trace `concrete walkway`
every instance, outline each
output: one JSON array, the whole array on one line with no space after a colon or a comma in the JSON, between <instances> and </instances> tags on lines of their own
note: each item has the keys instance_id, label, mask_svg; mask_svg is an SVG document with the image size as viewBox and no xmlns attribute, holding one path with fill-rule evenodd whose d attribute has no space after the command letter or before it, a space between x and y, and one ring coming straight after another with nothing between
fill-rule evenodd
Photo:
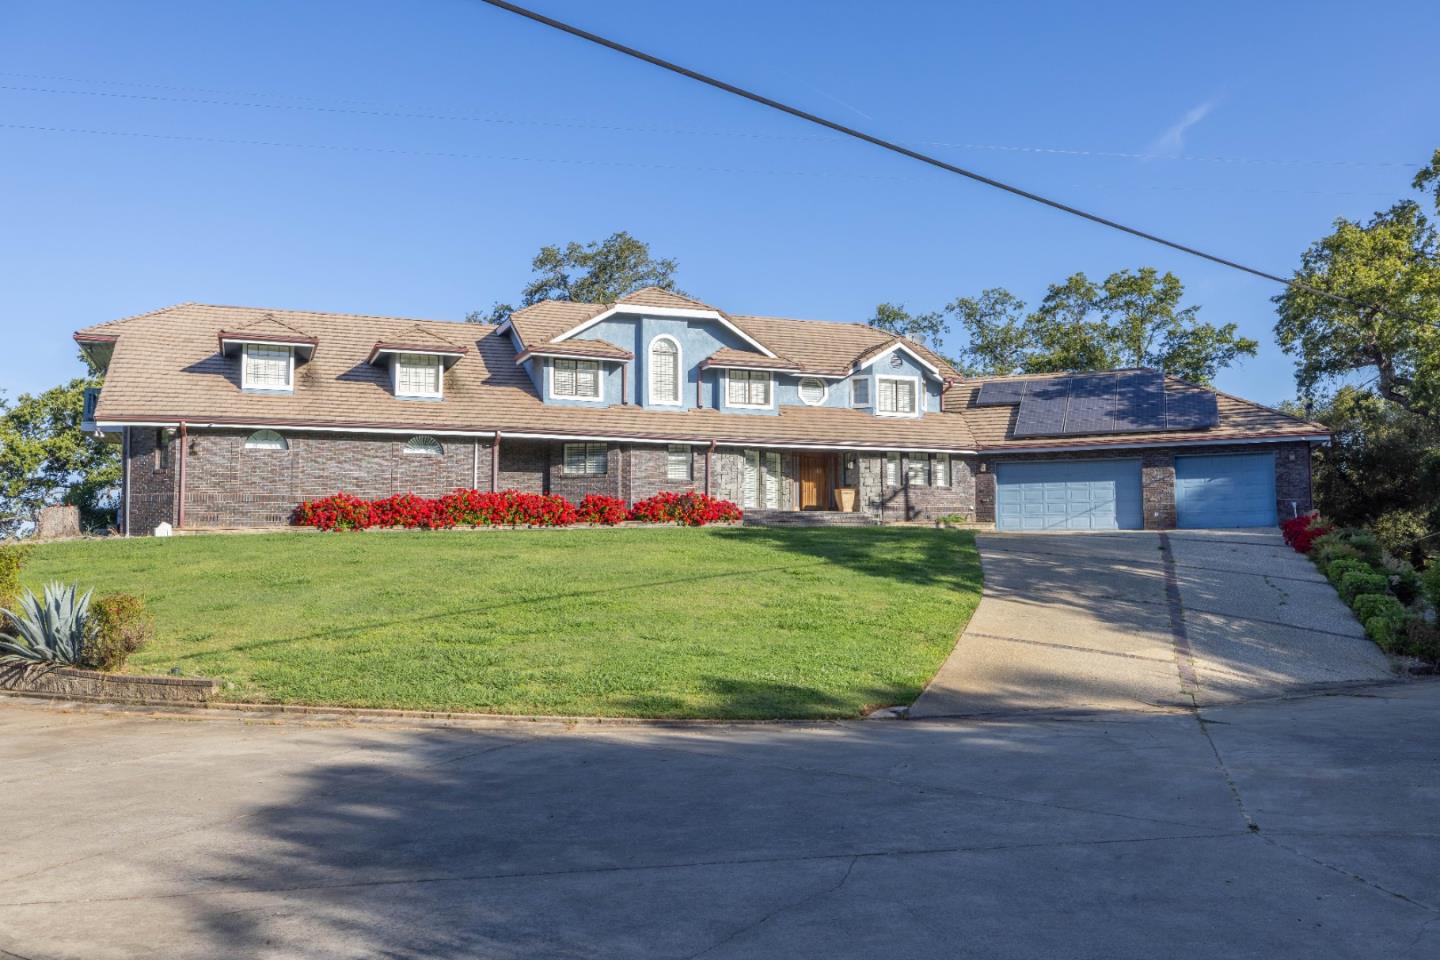
<instances>
[{"instance_id":1,"label":"concrete walkway","mask_svg":"<svg viewBox=\"0 0 1440 960\"><path fill-rule=\"evenodd\" d=\"M1204 708L1197 714L1121 713L1068 720L857 722L809 727L417 729L374 723L354 727L161 719L0 699L0 789L7 815L0 865L0 956L34 960L319 960L323 958L707 958L934 958L1139 960L1440 957L1440 683L1414 682L1324 697Z\"/></svg>"},{"instance_id":2,"label":"concrete walkway","mask_svg":"<svg viewBox=\"0 0 1440 960\"><path fill-rule=\"evenodd\" d=\"M1274 529L1045 535L985 534L978 538L985 575L985 595L951 656L910 712L915 717L994 715L1030 711L1056 713L1106 710L1182 708L1268 696L1324 684L1376 681L1393 676L1388 662L1311 562L1287 547Z\"/></svg>"}]
</instances>

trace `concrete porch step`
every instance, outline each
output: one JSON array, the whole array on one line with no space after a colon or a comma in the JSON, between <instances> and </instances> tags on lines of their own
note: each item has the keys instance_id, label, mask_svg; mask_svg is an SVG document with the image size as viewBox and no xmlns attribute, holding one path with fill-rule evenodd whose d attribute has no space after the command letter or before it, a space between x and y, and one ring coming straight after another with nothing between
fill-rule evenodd
<instances>
[{"instance_id":1,"label":"concrete porch step","mask_svg":"<svg viewBox=\"0 0 1440 960\"><path fill-rule=\"evenodd\" d=\"M867 514L832 511L795 511L750 509L745 511L742 524L755 526L826 527L867 527L880 525L879 521Z\"/></svg>"}]
</instances>

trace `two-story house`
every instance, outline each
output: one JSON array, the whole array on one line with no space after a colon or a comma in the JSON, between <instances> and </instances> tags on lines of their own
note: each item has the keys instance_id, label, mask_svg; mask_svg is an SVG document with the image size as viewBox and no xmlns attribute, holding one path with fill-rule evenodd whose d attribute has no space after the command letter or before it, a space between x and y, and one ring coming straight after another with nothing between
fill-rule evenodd
<instances>
[{"instance_id":1,"label":"two-story house","mask_svg":"<svg viewBox=\"0 0 1440 960\"><path fill-rule=\"evenodd\" d=\"M284 525L298 502L343 491L373 498L407 490L432 497L458 487L554 492L575 499L593 491L635 501L663 490L696 490L734 501L758 518L772 511L831 511L846 507L885 521L960 515L1009 529L1266 524L1309 507L1309 444L1326 441L1325 428L1147 371L967 381L926 346L864 325L735 315L673 292L648 287L609 305L548 301L519 310L498 326L368 316L187 304L87 328L74 338L106 372L104 388L88 407L86 426L123 445L122 529L142 535L163 522L188 529Z\"/></svg>"}]
</instances>

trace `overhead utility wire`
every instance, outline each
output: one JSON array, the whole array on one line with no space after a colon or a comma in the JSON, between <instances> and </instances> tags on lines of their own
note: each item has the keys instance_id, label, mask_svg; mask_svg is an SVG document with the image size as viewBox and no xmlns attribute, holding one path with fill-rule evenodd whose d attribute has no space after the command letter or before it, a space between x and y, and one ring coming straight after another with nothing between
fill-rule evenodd
<instances>
[{"instance_id":1,"label":"overhead utility wire","mask_svg":"<svg viewBox=\"0 0 1440 960\"><path fill-rule=\"evenodd\" d=\"M1364 310L1396 314L1371 305L1174 241L1004 182L784 103L539 13L504 0L480 0L487 4L723 91L937 168L1095 223L1208 261Z\"/></svg>"},{"instance_id":2,"label":"overhead utility wire","mask_svg":"<svg viewBox=\"0 0 1440 960\"><path fill-rule=\"evenodd\" d=\"M62 89L21 85L0 85L0 90L20 92L118 98L145 101L358 114L393 118L579 128L621 132L817 142L839 142L837 137L768 134L750 131L705 130L654 126L639 126L576 120L550 120L462 114L448 108L400 107L347 98L324 99L290 93L241 91L228 89L0 71L0 77L16 77L87 85L122 86L247 98L247 102L90 90ZM919 140L912 143L924 146L1048 155L1148 161L1179 161L1252 166L1417 167L1425 161L1352 160L1325 158L1260 158L1110 151L1067 147ZM259 102L280 98L302 102L298 104ZM334 104L351 104L343 108Z\"/></svg>"}]
</instances>

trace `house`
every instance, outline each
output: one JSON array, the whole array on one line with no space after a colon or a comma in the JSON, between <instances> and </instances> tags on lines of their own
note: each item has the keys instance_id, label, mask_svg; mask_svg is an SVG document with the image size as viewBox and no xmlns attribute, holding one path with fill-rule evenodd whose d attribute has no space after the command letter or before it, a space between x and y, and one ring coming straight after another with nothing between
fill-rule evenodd
<instances>
[{"instance_id":1,"label":"house","mask_svg":"<svg viewBox=\"0 0 1440 960\"><path fill-rule=\"evenodd\" d=\"M770 511L831 511L842 505L884 522L958 515L1012 529L1261 525L1310 509L1310 445L1328 441L1324 427L1147 370L1002 378L966 379L924 345L863 325L736 315L672 292L647 287L610 305L547 301L517 311L500 326L188 303L83 329L74 338L106 374L103 390L87 399L85 426L123 446L122 530L142 535L163 522L188 529L286 525L297 502L343 491L374 498L408 490L431 497L458 487L616 496L632 502L663 490L697 490L737 502L760 519Z\"/></svg>"}]
</instances>

